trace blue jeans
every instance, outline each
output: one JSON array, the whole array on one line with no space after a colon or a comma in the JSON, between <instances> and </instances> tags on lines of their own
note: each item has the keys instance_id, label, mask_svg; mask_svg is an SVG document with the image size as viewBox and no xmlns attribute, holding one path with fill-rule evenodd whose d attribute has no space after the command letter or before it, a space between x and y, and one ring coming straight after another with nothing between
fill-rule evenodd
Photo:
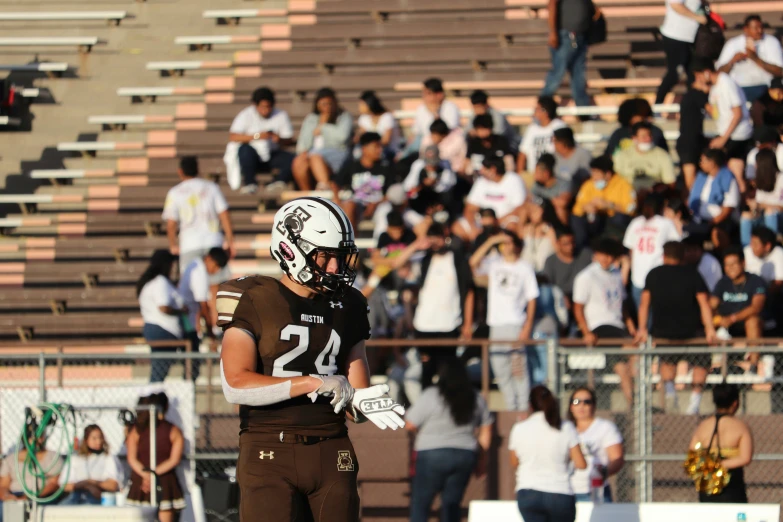
<instances>
[{"instance_id":1,"label":"blue jeans","mask_svg":"<svg viewBox=\"0 0 783 522\"><path fill-rule=\"evenodd\" d=\"M555 49L550 48L552 68L547 75L544 88L541 92L541 96L554 96L561 84L566 72L570 74L572 96L577 106L586 106L590 104L590 100L586 90L586 65L588 48L585 34L576 34L562 29L558 31L559 41L559 47Z\"/></svg>"},{"instance_id":2,"label":"blue jeans","mask_svg":"<svg viewBox=\"0 0 783 522\"><path fill-rule=\"evenodd\" d=\"M742 246L744 247L749 245L751 239L752 229L757 226L764 226L770 229L777 234L779 227L779 213L768 214L754 218L740 218L740 237Z\"/></svg>"},{"instance_id":3,"label":"blue jeans","mask_svg":"<svg viewBox=\"0 0 783 522\"><path fill-rule=\"evenodd\" d=\"M768 85L758 85L756 86L752 86L740 87L743 91L748 102L752 102L756 100L765 94L768 90Z\"/></svg>"},{"instance_id":4,"label":"blue jeans","mask_svg":"<svg viewBox=\"0 0 783 522\"><path fill-rule=\"evenodd\" d=\"M101 498L96 498L84 490L74 490L73 492L65 496L59 503L59 505L71 506L80 505L101 505Z\"/></svg>"},{"instance_id":5,"label":"blue jeans","mask_svg":"<svg viewBox=\"0 0 783 522\"><path fill-rule=\"evenodd\" d=\"M413 478L410 513L410 522L427 522L434 497L439 493L441 497L441 507L440 522L461 522L461 501L476 463L476 452L464 449L444 448L418 452L416 457L415 474Z\"/></svg>"},{"instance_id":6,"label":"blue jeans","mask_svg":"<svg viewBox=\"0 0 783 522\"><path fill-rule=\"evenodd\" d=\"M143 336L147 342L158 341L179 340L181 339L159 326L154 324L145 323L143 329ZM151 371L150 382L163 382L168 373L171 366L175 361L172 359L151 359ZM193 353L197 353L199 348L199 337L194 331L187 336L191 341ZM191 367L192 378L195 382L199 374L200 364L198 360L192 360ZM177 348L154 348L152 353L163 353L167 352L176 353L180 353L185 352L181 349Z\"/></svg>"},{"instance_id":7,"label":"blue jeans","mask_svg":"<svg viewBox=\"0 0 783 522\"><path fill-rule=\"evenodd\" d=\"M282 150L271 151L269 162L263 162L254 148L248 144L243 144L239 146L238 157L244 185L256 184L256 172L276 170L275 181L289 182L293 180L291 167L295 154Z\"/></svg>"},{"instance_id":8,"label":"blue jeans","mask_svg":"<svg viewBox=\"0 0 783 522\"><path fill-rule=\"evenodd\" d=\"M550 493L527 489L517 490L517 500L520 513L525 522L574 522L576 515L576 501L574 495L570 495Z\"/></svg>"}]
</instances>

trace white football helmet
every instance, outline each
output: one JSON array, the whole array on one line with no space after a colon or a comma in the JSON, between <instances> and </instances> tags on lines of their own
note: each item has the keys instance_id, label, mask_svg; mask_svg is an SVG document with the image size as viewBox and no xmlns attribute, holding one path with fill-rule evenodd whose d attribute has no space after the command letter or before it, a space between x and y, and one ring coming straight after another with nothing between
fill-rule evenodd
<instances>
[{"instance_id":1,"label":"white football helmet","mask_svg":"<svg viewBox=\"0 0 783 522\"><path fill-rule=\"evenodd\" d=\"M356 276L355 266L358 258L358 250L355 244L353 228L348 218L341 208L330 200L318 197L301 197L287 203L277 211L274 217L270 248L271 256L280 263L281 269L295 281L322 294L334 294L353 284ZM336 273L329 273L315 261L320 254L324 254L326 259L336 258L338 267Z\"/></svg>"}]
</instances>

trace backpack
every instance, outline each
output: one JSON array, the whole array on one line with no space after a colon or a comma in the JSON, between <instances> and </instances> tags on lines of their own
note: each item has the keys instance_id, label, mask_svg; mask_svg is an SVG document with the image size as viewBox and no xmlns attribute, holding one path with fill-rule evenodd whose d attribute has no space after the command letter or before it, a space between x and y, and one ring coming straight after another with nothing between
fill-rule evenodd
<instances>
[{"instance_id":1,"label":"backpack","mask_svg":"<svg viewBox=\"0 0 783 522\"><path fill-rule=\"evenodd\" d=\"M716 13L711 12L709 5L704 1L702 4L707 19L707 23L699 26L694 43L693 52L694 56L709 59L713 61L718 60L725 42L724 30L726 25L722 18Z\"/></svg>"}]
</instances>

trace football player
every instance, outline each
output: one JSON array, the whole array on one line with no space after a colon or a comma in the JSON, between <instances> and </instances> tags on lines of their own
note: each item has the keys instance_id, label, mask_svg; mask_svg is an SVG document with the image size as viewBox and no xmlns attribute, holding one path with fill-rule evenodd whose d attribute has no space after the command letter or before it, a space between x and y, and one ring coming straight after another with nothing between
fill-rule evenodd
<instances>
[{"instance_id":1,"label":"football player","mask_svg":"<svg viewBox=\"0 0 783 522\"><path fill-rule=\"evenodd\" d=\"M225 330L221 359L221 375L224 394L230 403L241 405L240 453L236 471L240 490L240 519L244 522L289 522L297 516L296 499L301 493L308 499L315 522L354 522L359 520L359 502L357 486L358 461L347 434L346 417L355 422L371 421L382 429L404 427L404 409L389 398L387 385L370 386L364 341L370 337L367 300L352 286L358 252L351 223L339 206L326 199L305 196L287 203L275 214L269 251L285 273L280 280L263 276L244 277L222 284L217 294L218 323Z\"/></svg>"}]
</instances>

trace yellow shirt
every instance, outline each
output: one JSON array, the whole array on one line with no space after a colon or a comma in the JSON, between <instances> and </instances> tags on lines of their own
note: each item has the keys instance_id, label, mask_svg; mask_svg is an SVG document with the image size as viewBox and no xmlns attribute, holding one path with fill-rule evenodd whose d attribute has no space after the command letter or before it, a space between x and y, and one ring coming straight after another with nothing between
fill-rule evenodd
<instances>
[{"instance_id":1,"label":"yellow shirt","mask_svg":"<svg viewBox=\"0 0 783 522\"><path fill-rule=\"evenodd\" d=\"M618 212L623 214L632 215L636 208L636 194L631 184L622 177L615 173L608 181L606 186L600 191L595 185L595 182L591 179L587 180L582 186L578 192L573 210L573 215L580 217L585 215L584 207L594 199L599 197L610 203L613 207L606 210L607 214L611 216Z\"/></svg>"}]
</instances>

